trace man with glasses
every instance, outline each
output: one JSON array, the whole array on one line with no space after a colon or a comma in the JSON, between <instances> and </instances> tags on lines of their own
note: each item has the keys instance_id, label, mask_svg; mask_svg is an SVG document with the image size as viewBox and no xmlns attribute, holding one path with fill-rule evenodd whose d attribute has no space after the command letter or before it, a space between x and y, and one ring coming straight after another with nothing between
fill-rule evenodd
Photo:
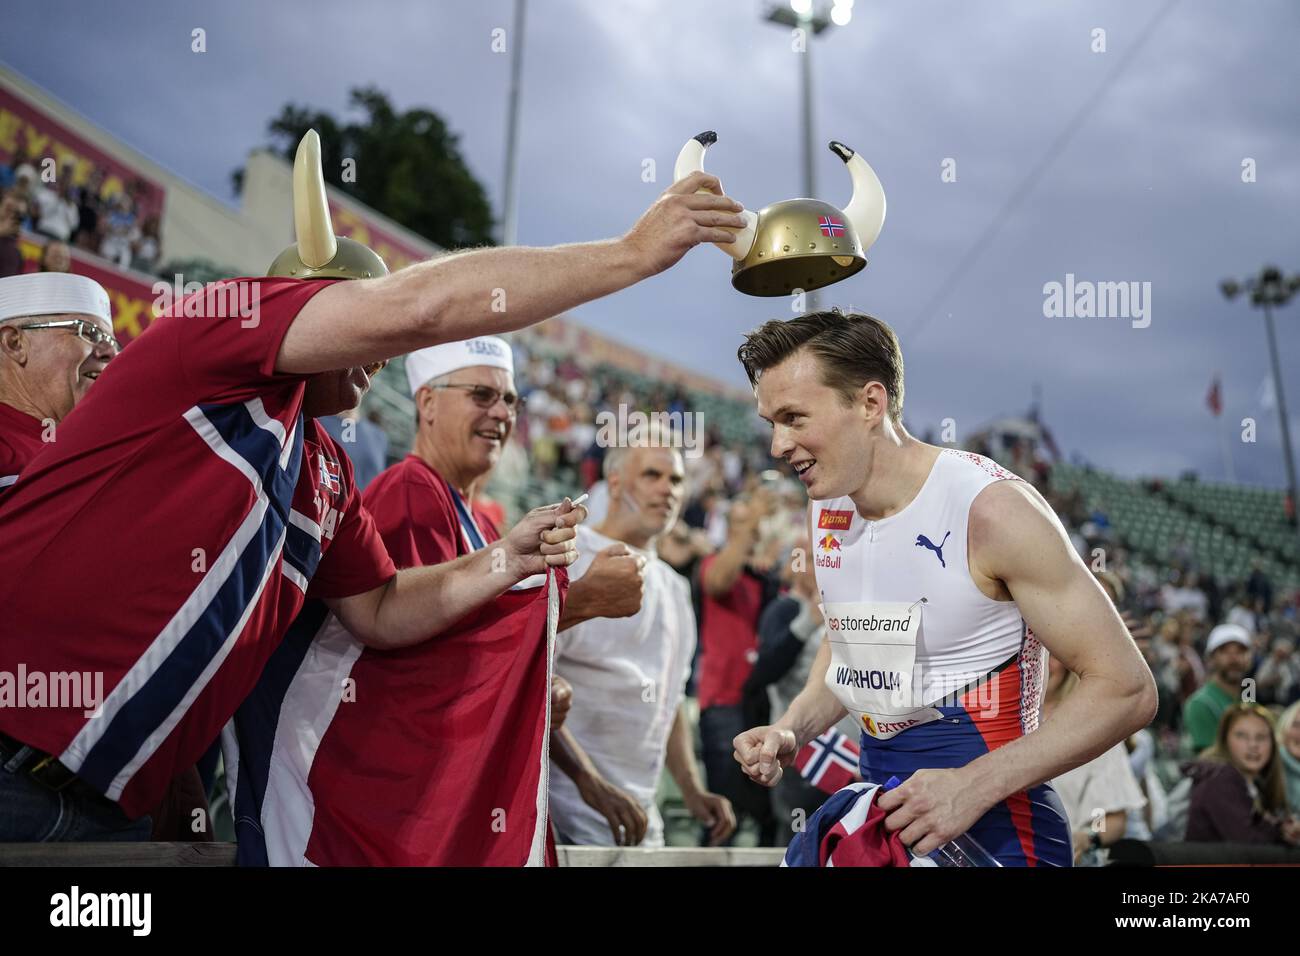
<instances>
[{"instance_id":1,"label":"man with glasses","mask_svg":"<svg viewBox=\"0 0 1300 956\"><path fill-rule=\"evenodd\" d=\"M19 474L44 446L57 438L57 426L81 399L119 350L113 334L109 298L103 287L88 277L73 274L35 273L0 278L0 493L17 481Z\"/></svg>"},{"instance_id":2,"label":"man with glasses","mask_svg":"<svg viewBox=\"0 0 1300 956\"><path fill-rule=\"evenodd\" d=\"M310 647L281 646L254 693L236 714L234 739L227 735L227 774L235 779L240 863L255 865L521 865L530 861L539 831L547 841L543 766L548 738L547 705L549 660L544 622L527 614L526 593L516 592L485 604L436 638L400 652L377 652L361 645L309 603L295 624L312 628ZM436 566L497 545L500 533L476 501L512 432L521 403L514 385L511 346L498 337L480 337L419 350L405 357L408 382L417 407L417 432L412 454L379 475L364 493L364 503L397 567ZM571 586L558 625L560 630L592 617L633 614L640 606L642 562L621 545L600 554L581 583ZM630 825L639 808L629 795L607 786L589 788L594 804L614 825L625 817ZM355 700L339 701L338 683L356 687Z\"/></svg>"}]
</instances>

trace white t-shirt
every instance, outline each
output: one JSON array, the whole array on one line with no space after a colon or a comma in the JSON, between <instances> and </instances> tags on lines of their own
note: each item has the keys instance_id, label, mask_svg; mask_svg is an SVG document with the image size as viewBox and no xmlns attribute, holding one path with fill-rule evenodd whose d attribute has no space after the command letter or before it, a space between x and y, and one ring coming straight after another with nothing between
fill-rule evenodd
<instances>
[{"instance_id":1,"label":"white t-shirt","mask_svg":"<svg viewBox=\"0 0 1300 956\"><path fill-rule=\"evenodd\" d=\"M642 607L633 617L592 619L557 634L554 671L573 685L573 701L565 724L606 780L637 798L650 819L642 847L663 846L663 825L654 798L665 760L667 742L683 695L697 634L688 581L663 561L643 551L647 559ZM550 775L550 810L557 829L566 838L582 845L616 846L607 820L584 802L570 778L552 764ZM570 568L571 581L586 573L597 553L617 542L581 524L576 531L580 558Z\"/></svg>"},{"instance_id":2,"label":"white t-shirt","mask_svg":"<svg viewBox=\"0 0 1300 956\"><path fill-rule=\"evenodd\" d=\"M1052 786L1057 792L1067 813L1072 831L1089 828L1097 817L1112 812L1141 810L1147 802L1131 769L1125 745L1121 742L1094 759L1052 780Z\"/></svg>"}]
</instances>

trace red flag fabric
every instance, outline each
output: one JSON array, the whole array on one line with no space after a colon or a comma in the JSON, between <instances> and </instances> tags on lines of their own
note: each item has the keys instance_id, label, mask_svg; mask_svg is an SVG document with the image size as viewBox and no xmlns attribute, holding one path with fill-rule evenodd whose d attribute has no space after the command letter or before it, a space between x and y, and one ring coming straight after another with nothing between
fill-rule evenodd
<instances>
[{"instance_id":1,"label":"red flag fabric","mask_svg":"<svg viewBox=\"0 0 1300 956\"><path fill-rule=\"evenodd\" d=\"M794 836L781 863L782 867L903 867L922 864L915 863L897 831L891 831L884 825L887 814L874 802L882 790L877 784L856 782L833 794L809 819L805 827Z\"/></svg>"},{"instance_id":2,"label":"red flag fabric","mask_svg":"<svg viewBox=\"0 0 1300 956\"><path fill-rule=\"evenodd\" d=\"M547 652L547 588L509 592L447 633L422 645L386 654L363 655L351 669L359 700L339 707L349 719L335 720L318 750L309 779L315 815L305 858L315 865L522 866L545 845L549 683ZM364 694L372 705L353 714L345 710L361 703Z\"/></svg>"},{"instance_id":3,"label":"red flag fabric","mask_svg":"<svg viewBox=\"0 0 1300 956\"><path fill-rule=\"evenodd\" d=\"M426 642L394 652L362 647L320 605L313 620L305 612L236 719L236 807L239 861L250 865L512 866L554 864L547 814L550 683L554 633L569 578L560 568L534 586L509 591ZM379 475L367 488L363 499L394 562L400 567L436 565L492 544L500 537L486 514L468 504L426 462L411 456Z\"/></svg>"},{"instance_id":4,"label":"red flag fabric","mask_svg":"<svg viewBox=\"0 0 1300 956\"><path fill-rule=\"evenodd\" d=\"M1206 402L1209 409L1216 418L1221 415L1223 409L1222 404L1221 384L1218 375L1213 380L1207 394Z\"/></svg>"}]
</instances>

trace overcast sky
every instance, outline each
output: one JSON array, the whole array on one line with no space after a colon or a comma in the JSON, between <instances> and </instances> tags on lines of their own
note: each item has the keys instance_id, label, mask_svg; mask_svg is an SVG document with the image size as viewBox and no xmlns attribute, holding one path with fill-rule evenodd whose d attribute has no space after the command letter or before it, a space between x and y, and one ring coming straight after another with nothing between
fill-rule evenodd
<instances>
[{"instance_id":1,"label":"overcast sky","mask_svg":"<svg viewBox=\"0 0 1300 956\"><path fill-rule=\"evenodd\" d=\"M991 418L1024 412L1039 384L1044 415L1063 449L1124 474L1223 476L1222 448L1204 397L1216 371L1221 374L1237 479L1281 488L1285 481L1277 416L1258 404L1269 361L1262 316L1216 291L1220 278L1252 274L1267 261L1300 272L1300 5L1288 0L1123 0L1119 2L920 0L857 0L848 26L830 29L813 43L817 194L841 206L848 201L848 177L824 142L842 139L872 163L888 194L888 218L866 271L823 292L823 302L867 310L897 328L907 362L906 418L915 433L954 418L959 439ZM386 0L380 2L44 2L7 4L0 33L0 59L105 129L198 186L233 203L228 174L267 139L266 122L288 101L342 113L351 86L377 84L400 108L429 107L450 122L471 168L501 207L509 57L492 51L492 30L511 25L512 0ZM667 184L679 145L704 128L720 133L706 164L751 209L801 193L798 64L788 29L765 22L761 0L531 0L528 12L522 103L519 240L532 245L617 236ZM735 351L743 331L789 312L789 301L745 297L730 289L728 257L707 246L661 277L575 311L581 322L742 386ZM1150 283L1150 325L1135 329L1130 318L1045 318L1044 284L1076 280ZM1284 386L1300 432L1300 300L1276 315ZM1258 442L1242 443L1239 421L1257 419ZM207 30L207 53L189 50L194 27ZM657 162L659 183L641 181L646 158ZM955 159L956 182L941 181L942 163ZM1255 160L1256 182L1241 181L1246 157ZM1097 28L1105 30L1106 52L1093 52Z\"/></svg>"}]
</instances>

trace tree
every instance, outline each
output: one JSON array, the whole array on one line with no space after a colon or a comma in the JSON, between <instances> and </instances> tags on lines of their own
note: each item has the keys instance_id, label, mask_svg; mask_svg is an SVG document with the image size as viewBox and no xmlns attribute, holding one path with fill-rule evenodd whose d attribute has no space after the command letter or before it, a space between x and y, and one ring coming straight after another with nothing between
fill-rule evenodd
<instances>
[{"instance_id":1,"label":"tree","mask_svg":"<svg viewBox=\"0 0 1300 956\"><path fill-rule=\"evenodd\" d=\"M288 103L268 125L273 150L292 162L299 141L309 128L315 128L320 136L325 181L445 249L494 244L492 211L484 189L465 164L458 147L459 138L436 113L423 108L397 113L384 93L373 87L351 89L350 107L364 111L365 121L343 123L328 113ZM355 160L355 181L344 181L344 159ZM232 173L236 191L242 188L243 168Z\"/></svg>"}]
</instances>

